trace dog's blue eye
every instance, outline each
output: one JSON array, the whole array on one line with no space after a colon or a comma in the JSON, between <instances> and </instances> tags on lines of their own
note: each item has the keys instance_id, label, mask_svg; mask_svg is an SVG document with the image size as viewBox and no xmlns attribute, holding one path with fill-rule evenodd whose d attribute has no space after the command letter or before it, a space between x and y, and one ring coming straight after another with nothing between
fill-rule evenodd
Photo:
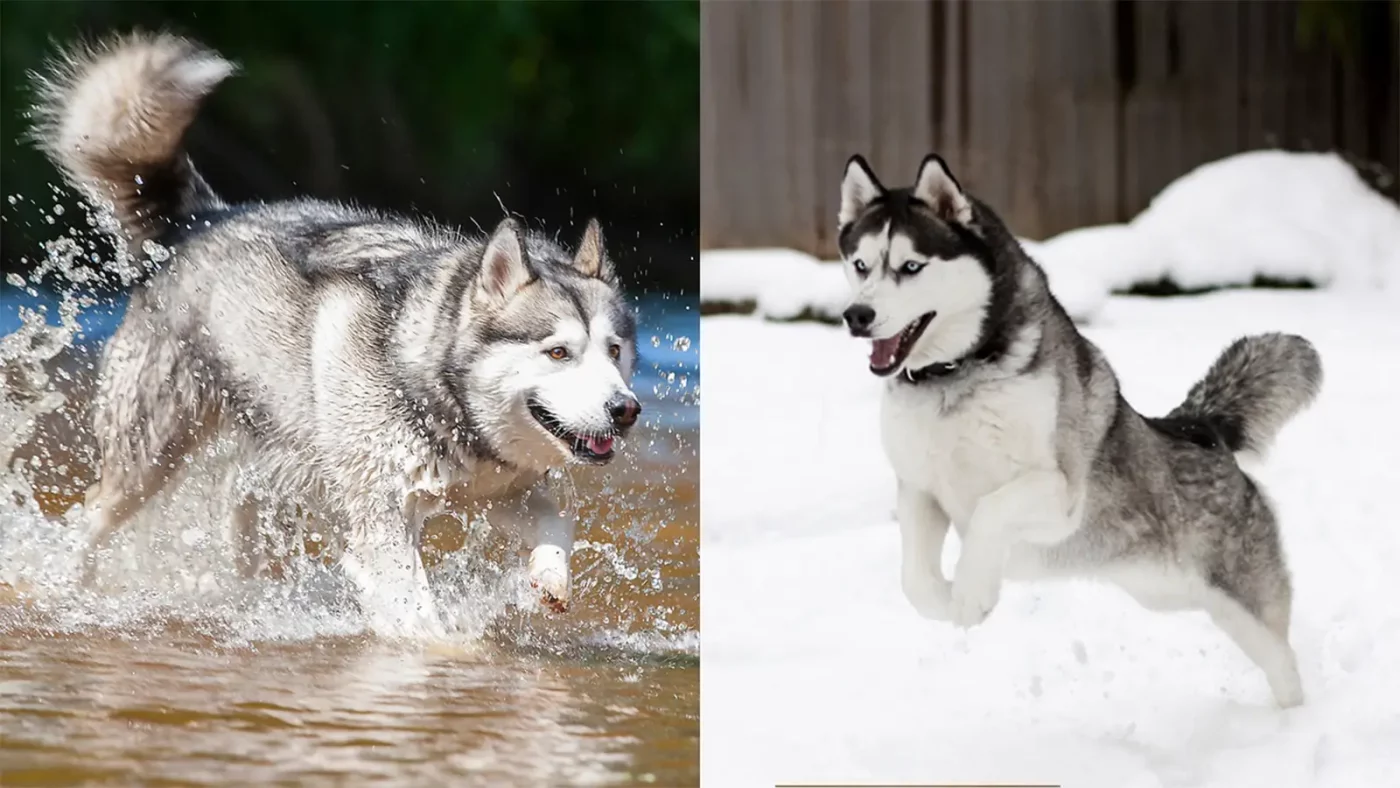
<instances>
[{"instance_id":1,"label":"dog's blue eye","mask_svg":"<svg viewBox=\"0 0 1400 788\"><path fill-rule=\"evenodd\" d=\"M867 271L867 267L863 260L858 259L854 260L852 264L855 270L859 273L864 273Z\"/></svg>"},{"instance_id":2,"label":"dog's blue eye","mask_svg":"<svg viewBox=\"0 0 1400 788\"><path fill-rule=\"evenodd\" d=\"M926 263L915 261L906 261L901 268L902 273L909 274L915 274L922 270L926 265Z\"/></svg>"}]
</instances>

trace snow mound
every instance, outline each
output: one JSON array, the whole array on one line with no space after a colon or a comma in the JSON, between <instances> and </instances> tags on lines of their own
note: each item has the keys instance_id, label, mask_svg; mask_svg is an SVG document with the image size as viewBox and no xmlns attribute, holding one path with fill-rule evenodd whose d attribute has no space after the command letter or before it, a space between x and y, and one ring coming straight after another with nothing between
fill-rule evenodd
<instances>
[{"instance_id":1,"label":"snow mound","mask_svg":"<svg viewBox=\"0 0 1400 788\"><path fill-rule=\"evenodd\" d=\"M1387 277L1400 277L1400 208L1366 185L1354 169L1336 154L1254 151L1204 165L1166 187L1132 225L1167 265L1166 274L1184 288L1249 283L1256 275L1288 280L1308 280L1320 286L1355 286L1374 289L1388 285Z\"/></svg>"},{"instance_id":2,"label":"snow mound","mask_svg":"<svg viewBox=\"0 0 1400 788\"><path fill-rule=\"evenodd\" d=\"M1142 244L1139 237L1130 225L1107 225L1070 230L1043 243L1021 239L1022 248L1046 270L1051 290L1073 318L1087 321L1101 309L1112 292L1126 290L1141 281L1154 281L1161 278L1160 272L1165 268L1160 257L1155 257L1150 246Z\"/></svg>"},{"instance_id":3,"label":"snow mound","mask_svg":"<svg viewBox=\"0 0 1400 788\"><path fill-rule=\"evenodd\" d=\"M754 305L755 314L775 320L791 320L803 315L835 320L845 308L849 293L844 273L838 264L825 263L810 255L788 249L716 250L703 252L701 256L701 304Z\"/></svg>"},{"instance_id":4,"label":"snow mound","mask_svg":"<svg viewBox=\"0 0 1400 788\"><path fill-rule=\"evenodd\" d=\"M1167 280L1188 291L1250 285L1262 278L1290 282L1308 282L1319 287L1400 291L1400 208L1369 187L1349 164L1334 153L1299 153L1269 150L1244 153L1203 165L1169 184L1132 223L1076 229L1044 241L1026 243L1027 250L1047 271L1053 289L1076 319L1089 319L1101 308L1110 292Z\"/></svg>"}]
</instances>

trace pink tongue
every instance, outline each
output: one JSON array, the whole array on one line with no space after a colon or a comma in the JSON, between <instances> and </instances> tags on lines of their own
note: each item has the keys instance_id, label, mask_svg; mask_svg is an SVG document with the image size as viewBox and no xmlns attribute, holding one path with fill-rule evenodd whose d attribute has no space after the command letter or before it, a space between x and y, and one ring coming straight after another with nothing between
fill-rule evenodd
<instances>
[{"instance_id":1,"label":"pink tongue","mask_svg":"<svg viewBox=\"0 0 1400 788\"><path fill-rule=\"evenodd\" d=\"M599 455L606 454L613 449L614 438L610 436L608 437L589 437L587 440L587 446L592 453Z\"/></svg>"},{"instance_id":2,"label":"pink tongue","mask_svg":"<svg viewBox=\"0 0 1400 788\"><path fill-rule=\"evenodd\" d=\"M900 334L892 338L873 340L870 358L870 366L876 369L885 369L893 364L900 344Z\"/></svg>"}]
</instances>

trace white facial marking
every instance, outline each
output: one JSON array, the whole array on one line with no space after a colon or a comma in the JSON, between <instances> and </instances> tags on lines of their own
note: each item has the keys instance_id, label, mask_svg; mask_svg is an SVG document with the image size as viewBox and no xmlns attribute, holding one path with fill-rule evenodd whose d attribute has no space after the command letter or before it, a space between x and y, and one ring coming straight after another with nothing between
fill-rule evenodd
<instances>
[{"instance_id":1,"label":"white facial marking","mask_svg":"<svg viewBox=\"0 0 1400 788\"><path fill-rule=\"evenodd\" d=\"M868 305L877 312L870 334L877 339L894 337L925 314L935 312L936 316L915 344L903 366L910 369L957 359L976 345L991 295L991 279L977 259L967 254L948 260L919 254L908 236L896 233L888 223L881 231L861 238L846 266L848 278L854 293L852 303ZM925 265L917 274L896 274L900 267L911 261ZM868 273L862 278L852 265L856 259L865 261Z\"/></svg>"},{"instance_id":2,"label":"white facial marking","mask_svg":"<svg viewBox=\"0 0 1400 788\"><path fill-rule=\"evenodd\" d=\"M854 291L859 293L864 284L869 281L883 264L886 250L889 244L888 237L891 225L888 221L879 232L867 234L859 239L854 254L847 259L845 269L849 283ZM856 268L857 262L863 263L865 270L864 276ZM858 296L854 302L861 301Z\"/></svg>"},{"instance_id":3,"label":"white facial marking","mask_svg":"<svg viewBox=\"0 0 1400 788\"><path fill-rule=\"evenodd\" d=\"M487 352L473 367L471 383L483 397L483 418L492 422L481 425L509 461L541 468L553 467L572 457L571 448L539 425L527 407L532 399L549 411L566 431L582 436L608 436L615 431L606 403L616 395L633 396L627 382L633 361L632 351L606 314L595 316L586 328L575 316L559 320L552 335L538 343L504 344ZM547 351L558 346L567 349L567 358L553 359ZM621 345L621 358L615 361L608 350L614 345Z\"/></svg>"}]
</instances>

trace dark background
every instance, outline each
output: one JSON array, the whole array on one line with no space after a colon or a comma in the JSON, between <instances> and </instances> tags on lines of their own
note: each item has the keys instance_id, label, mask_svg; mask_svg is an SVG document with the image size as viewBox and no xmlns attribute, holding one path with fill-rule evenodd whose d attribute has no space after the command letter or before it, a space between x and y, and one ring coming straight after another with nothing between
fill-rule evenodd
<instances>
[{"instance_id":1,"label":"dark background","mask_svg":"<svg viewBox=\"0 0 1400 788\"><path fill-rule=\"evenodd\" d=\"M618 269L637 294L698 292L699 4L694 2L162 2L140 0L72 2L4 1L0 6L0 158L4 192L0 271L23 273L42 252L42 243L85 223L85 212L69 209L49 225L58 173L23 137L30 97L26 72L39 67L56 43L136 28L169 30L197 39L240 64L241 70L216 90L186 139L194 164L221 195L231 201L310 195L432 217L447 224L489 230L502 216L501 204L573 244L590 215L600 216Z\"/></svg>"}]
</instances>

